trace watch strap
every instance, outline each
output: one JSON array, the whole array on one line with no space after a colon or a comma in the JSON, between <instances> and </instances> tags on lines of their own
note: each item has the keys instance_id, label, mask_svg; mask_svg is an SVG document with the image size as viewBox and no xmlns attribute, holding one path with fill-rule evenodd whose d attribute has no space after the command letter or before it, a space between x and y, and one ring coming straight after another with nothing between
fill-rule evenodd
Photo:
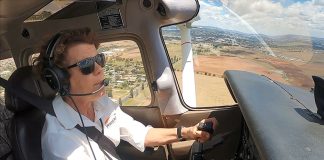
<instances>
[{"instance_id":1,"label":"watch strap","mask_svg":"<svg viewBox=\"0 0 324 160\"><path fill-rule=\"evenodd\" d=\"M179 126L178 128L177 126L177 135L178 141L184 141L186 140L182 137L181 133L183 126Z\"/></svg>"}]
</instances>

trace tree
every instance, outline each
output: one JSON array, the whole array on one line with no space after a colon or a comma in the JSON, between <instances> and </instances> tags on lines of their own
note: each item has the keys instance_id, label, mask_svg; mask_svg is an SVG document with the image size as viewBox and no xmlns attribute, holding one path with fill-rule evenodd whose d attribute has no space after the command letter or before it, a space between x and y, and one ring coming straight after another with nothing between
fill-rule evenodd
<instances>
[{"instance_id":1,"label":"tree","mask_svg":"<svg viewBox=\"0 0 324 160\"><path fill-rule=\"evenodd\" d=\"M129 82L125 81L123 82L121 87L124 89L128 87L128 83Z\"/></svg>"},{"instance_id":2,"label":"tree","mask_svg":"<svg viewBox=\"0 0 324 160\"><path fill-rule=\"evenodd\" d=\"M119 100L119 105L122 106L122 101L120 97Z\"/></svg>"},{"instance_id":3,"label":"tree","mask_svg":"<svg viewBox=\"0 0 324 160\"><path fill-rule=\"evenodd\" d=\"M144 83L141 84L141 89L144 90Z\"/></svg>"},{"instance_id":4,"label":"tree","mask_svg":"<svg viewBox=\"0 0 324 160\"><path fill-rule=\"evenodd\" d=\"M131 71L132 74L136 74L136 68L133 68Z\"/></svg>"},{"instance_id":5,"label":"tree","mask_svg":"<svg viewBox=\"0 0 324 160\"><path fill-rule=\"evenodd\" d=\"M105 68L106 71L110 70L109 69L109 65L106 65Z\"/></svg>"},{"instance_id":6,"label":"tree","mask_svg":"<svg viewBox=\"0 0 324 160\"><path fill-rule=\"evenodd\" d=\"M124 71L125 75L129 74L130 73L128 69L125 69Z\"/></svg>"},{"instance_id":7,"label":"tree","mask_svg":"<svg viewBox=\"0 0 324 160\"><path fill-rule=\"evenodd\" d=\"M107 91L108 97L113 97L112 88L113 87L108 87Z\"/></svg>"},{"instance_id":8,"label":"tree","mask_svg":"<svg viewBox=\"0 0 324 160\"><path fill-rule=\"evenodd\" d=\"M130 90L130 98L134 98L134 91L132 87Z\"/></svg>"}]
</instances>

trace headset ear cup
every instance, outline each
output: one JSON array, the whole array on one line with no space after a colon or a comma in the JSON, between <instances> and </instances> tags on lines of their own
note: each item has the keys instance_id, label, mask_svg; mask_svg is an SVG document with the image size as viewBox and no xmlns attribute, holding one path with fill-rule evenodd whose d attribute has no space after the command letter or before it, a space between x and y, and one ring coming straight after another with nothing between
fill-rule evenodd
<instances>
[{"instance_id":1,"label":"headset ear cup","mask_svg":"<svg viewBox=\"0 0 324 160\"><path fill-rule=\"evenodd\" d=\"M57 92L60 90L61 86L59 79L56 73L54 72L56 71L51 68L46 67L45 69L44 67L43 76L44 78L47 82L50 87Z\"/></svg>"},{"instance_id":2,"label":"headset ear cup","mask_svg":"<svg viewBox=\"0 0 324 160\"><path fill-rule=\"evenodd\" d=\"M43 76L51 88L57 92L59 92L60 95L63 96L67 95L69 92L70 87L69 78L69 73L65 70L60 68L55 65L51 67L53 68L44 68L44 71Z\"/></svg>"},{"instance_id":3,"label":"headset ear cup","mask_svg":"<svg viewBox=\"0 0 324 160\"><path fill-rule=\"evenodd\" d=\"M60 87L58 91L61 96L64 96L68 94L70 89L69 77L69 73L64 69L60 68L55 65L52 68L55 73L59 83L59 87Z\"/></svg>"}]
</instances>

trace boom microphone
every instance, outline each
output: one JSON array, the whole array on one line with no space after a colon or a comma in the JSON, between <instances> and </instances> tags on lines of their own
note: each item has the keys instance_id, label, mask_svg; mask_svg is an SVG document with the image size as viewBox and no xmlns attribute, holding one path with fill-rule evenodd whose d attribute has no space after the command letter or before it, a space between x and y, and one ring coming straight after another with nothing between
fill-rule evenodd
<instances>
[{"instance_id":1,"label":"boom microphone","mask_svg":"<svg viewBox=\"0 0 324 160\"><path fill-rule=\"evenodd\" d=\"M85 96L92 95L97 93L106 86L110 85L109 84L109 80L108 79L104 79L102 83L102 86L98 89L92 92L88 93L69 93L66 95L71 96Z\"/></svg>"}]
</instances>

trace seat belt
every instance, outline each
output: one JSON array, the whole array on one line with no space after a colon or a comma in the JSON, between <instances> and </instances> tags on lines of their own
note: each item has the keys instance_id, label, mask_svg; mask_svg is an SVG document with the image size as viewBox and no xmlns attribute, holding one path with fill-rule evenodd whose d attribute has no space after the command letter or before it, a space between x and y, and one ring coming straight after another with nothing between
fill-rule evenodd
<instances>
[{"instance_id":1,"label":"seat belt","mask_svg":"<svg viewBox=\"0 0 324 160\"><path fill-rule=\"evenodd\" d=\"M81 127L79 124L75 127L79 130L86 135L87 135L96 142L99 146L110 154L114 157L118 159L120 159L120 158L116 152L114 143L108 138L102 134L99 130L94 127ZM110 157L106 156L109 158L112 158Z\"/></svg>"},{"instance_id":2,"label":"seat belt","mask_svg":"<svg viewBox=\"0 0 324 160\"><path fill-rule=\"evenodd\" d=\"M0 78L0 85L11 93L15 95L25 101L35 106L36 108L49 114L56 117L52 104L52 101L43 98L35 94L28 91L21 87L19 87L12 85L6 80L1 77ZM102 134L99 130L94 127L82 127L79 125L77 125L76 128L83 133L87 135L93 140L103 149L113 156L118 159L120 159L120 158L116 152L114 143L108 138Z\"/></svg>"}]
</instances>

